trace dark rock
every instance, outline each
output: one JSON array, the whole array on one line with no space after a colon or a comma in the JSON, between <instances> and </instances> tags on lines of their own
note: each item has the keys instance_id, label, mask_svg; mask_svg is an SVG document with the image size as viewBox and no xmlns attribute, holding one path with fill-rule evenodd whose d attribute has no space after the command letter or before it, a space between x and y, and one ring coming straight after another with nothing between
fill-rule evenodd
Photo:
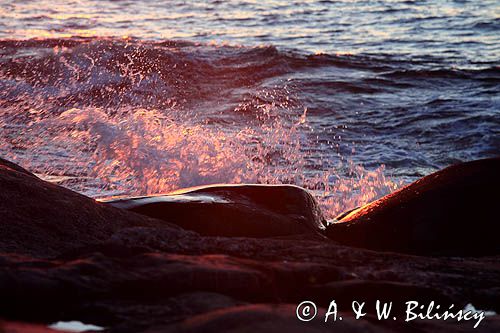
<instances>
[{"instance_id":1,"label":"dark rock","mask_svg":"<svg viewBox=\"0 0 500 333\"><path fill-rule=\"evenodd\" d=\"M125 209L152 217L172 221L184 229L193 230L203 235L218 236L261 237L268 237L321 232L324 228L325 219L315 199L309 192L302 188L290 185L215 185L186 189L165 195L134 198L129 198L107 201L112 206Z\"/></svg>"},{"instance_id":2,"label":"dark rock","mask_svg":"<svg viewBox=\"0 0 500 333\"><path fill-rule=\"evenodd\" d=\"M0 332L5 333L53 333L56 332L45 325L25 323L21 322L3 321L0 320Z\"/></svg>"},{"instance_id":3,"label":"dark rock","mask_svg":"<svg viewBox=\"0 0 500 333\"><path fill-rule=\"evenodd\" d=\"M312 332L331 332L333 327L335 331L342 332L390 332L384 328L366 321L358 322L353 318L347 318L344 320L333 323L324 323L324 320L318 319L307 323L299 321L295 315L296 305L286 304L279 305L273 304L256 304L254 305L246 305L217 310L201 315L188 318L182 322L167 326L151 328L145 332L149 333L170 332L204 332L208 333L229 332L289 332L293 333ZM325 314L326 309L320 309L321 316Z\"/></svg>"},{"instance_id":4,"label":"dark rock","mask_svg":"<svg viewBox=\"0 0 500 333\"><path fill-rule=\"evenodd\" d=\"M500 316L487 317L475 331L472 322L413 321L407 324L404 319L380 321L375 320L374 300L379 299L400 303L412 299L426 302L432 299L445 304L453 303L459 308L468 302L481 309L500 311L500 257L424 257L346 247L310 233L286 237L264 238L205 236L183 230L166 222L105 205L9 167L0 168L1 201L0 206L0 314L0 332L46 332L46 325L59 321L77 321L104 327L110 332L225 332L231 331L350 332L472 332L499 332ZM300 322L295 316L296 305L305 300L315 300L320 315L310 323ZM339 300L345 320L324 324L324 313L331 299ZM368 302L367 317L355 321L348 306L351 299Z\"/></svg>"},{"instance_id":5,"label":"dark rock","mask_svg":"<svg viewBox=\"0 0 500 333\"><path fill-rule=\"evenodd\" d=\"M56 185L43 181L32 174L10 162L0 159L0 234L2 238L0 245L0 251L31 255L35 257L47 257L57 255L65 251L105 240L116 231L124 227L141 226L151 226L175 229L179 228L166 222L155 220L115 208Z\"/></svg>"},{"instance_id":6,"label":"dark rock","mask_svg":"<svg viewBox=\"0 0 500 333\"><path fill-rule=\"evenodd\" d=\"M329 321L325 323L324 316L327 310L326 308L319 308L317 317L309 322L301 322L295 317L296 304L256 304L254 305L239 306L217 310L205 314L188 318L181 322L166 326L153 327L145 332L149 333L178 332L182 333L201 332L211 333L228 332L306 332L316 333L321 332L383 333L396 332L471 332L476 331L471 322L466 323L430 321L407 323L402 320L398 321L386 320L379 321L373 314L369 314L361 320L356 320L351 313L339 312L339 316L342 320L333 321L329 316ZM482 323L480 332L496 333L500 326L500 320L496 318Z\"/></svg>"},{"instance_id":7,"label":"dark rock","mask_svg":"<svg viewBox=\"0 0 500 333\"><path fill-rule=\"evenodd\" d=\"M0 169L8 169L22 173L26 175L30 175L31 176L36 177L35 175L25 169L14 163L4 159L0 158Z\"/></svg>"},{"instance_id":8,"label":"dark rock","mask_svg":"<svg viewBox=\"0 0 500 333\"><path fill-rule=\"evenodd\" d=\"M500 254L500 242L498 238L500 229L498 204L500 200L498 190L500 186L500 157L475 161L452 166L425 177L389 195L342 216L340 222L329 225L326 231L328 237L343 244L370 249L428 255L485 255Z\"/></svg>"}]
</instances>

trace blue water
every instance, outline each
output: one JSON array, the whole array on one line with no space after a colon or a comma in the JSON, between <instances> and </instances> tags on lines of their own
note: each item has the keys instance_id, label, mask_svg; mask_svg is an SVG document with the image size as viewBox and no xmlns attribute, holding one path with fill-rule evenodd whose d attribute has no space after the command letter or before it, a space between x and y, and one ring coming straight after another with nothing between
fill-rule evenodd
<instances>
[{"instance_id":1,"label":"blue water","mask_svg":"<svg viewBox=\"0 0 500 333\"><path fill-rule=\"evenodd\" d=\"M190 1L2 1L0 7L0 154L29 168L50 180L92 196L156 193L180 187L220 182L294 183L314 190L332 215L375 198L452 163L500 155L500 3L496 1L385 1Z\"/></svg>"}]
</instances>

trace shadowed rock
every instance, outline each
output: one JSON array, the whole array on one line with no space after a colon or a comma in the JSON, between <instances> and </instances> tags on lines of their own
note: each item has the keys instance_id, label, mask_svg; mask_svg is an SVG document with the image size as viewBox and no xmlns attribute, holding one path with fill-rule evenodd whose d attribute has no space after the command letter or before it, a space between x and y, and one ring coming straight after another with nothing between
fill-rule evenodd
<instances>
[{"instance_id":1,"label":"shadowed rock","mask_svg":"<svg viewBox=\"0 0 500 333\"><path fill-rule=\"evenodd\" d=\"M0 321L0 332L5 333L55 333L54 329L50 329L47 325L33 324L18 322ZM67 332L69 331L64 331Z\"/></svg>"},{"instance_id":2,"label":"shadowed rock","mask_svg":"<svg viewBox=\"0 0 500 333\"><path fill-rule=\"evenodd\" d=\"M35 175L34 175L30 172L16 164L7 160L0 158L0 168L7 169L11 169L9 170L15 171L28 175L35 177Z\"/></svg>"},{"instance_id":3,"label":"shadowed rock","mask_svg":"<svg viewBox=\"0 0 500 333\"><path fill-rule=\"evenodd\" d=\"M311 233L317 233L324 230L325 220L317 203L311 194L302 188L290 185L214 185L186 189L170 193L166 195L122 199L107 201L112 206L125 209L152 217L173 222L185 229L193 230L203 235L222 236L269 237Z\"/></svg>"},{"instance_id":4,"label":"shadowed rock","mask_svg":"<svg viewBox=\"0 0 500 333\"><path fill-rule=\"evenodd\" d=\"M158 327L148 330L147 333L171 332L183 332L187 333L192 332L235 332L239 331L244 332L281 332L300 333L331 332L333 324L336 332L369 332L378 333L388 332L385 328L372 325L367 322L359 323L353 318L349 318L342 312L346 319L335 323L331 322L326 324L320 319L309 322L302 322L298 320L295 314L295 306L291 304L276 305L268 304L251 305L239 306L226 309L215 310L206 314L187 319L180 323L164 327ZM320 309L322 317L327 309Z\"/></svg>"},{"instance_id":5,"label":"shadowed rock","mask_svg":"<svg viewBox=\"0 0 500 333\"><path fill-rule=\"evenodd\" d=\"M333 321L331 314L327 323L324 319L324 314L328 312L326 308L319 308L315 319L308 322L300 322L295 315L296 304L288 304L277 305L269 304L257 304L255 305L238 306L227 309L216 310L203 315L194 316L183 321L172 325L152 328L146 331L147 333L176 332L188 333L195 332L215 333L224 332L286 332L295 333L340 332L364 333L405 332L470 332L475 331L470 323L463 323L427 321L409 324L403 321L379 320L372 314L368 314L361 320L356 320L348 311L339 311L338 315L342 320ZM481 326L481 332L496 333L500 325L500 320L491 320Z\"/></svg>"},{"instance_id":6,"label":"shadowed rock","mask_svg":"<svg viewBox=\"0 0 500 333\"><path fill-rule=\"evenodd\" d=\"M0 244L0 252L12 252L32 255L36 257L47 257L57 255L68 250L90 244L101 242L106 239L115 231L123 227L146 226L167 227L173 229L179 228L164 222L114 208L59 186L43 181L22 168L8 161L0 160L0 233L2 240Z\"/></svg>"},{"instance_id":7,"label":"shadowed rock","mask_svg":"<svg viewBox=\"0 0 500 333\"><path fill-rule=\"evenodd\" d=\"M60 321L78 321L103 327L110 332L273 332L285 330L291 332L393 332L471 332L474 322L413 321L407 324L404 319L377 321L373 302L378 299L396 302L395 309L409 299L424 302L435 300L444 307L451 303L461 309L468 302L481 309L500 311L500 257L425 257L345 247L324 237L314 237L310 233L284 237L264 238L204 236L181 229L166 222L105 205L58 186L52 185L14 167L0 166L0 296L0 332L48 332L47 325ZM319 309L318 317L309 323L299 321L295 314L296 305L305 300L315 301ZM338 300L344 321L324 323L324 313L331 299ZM349 303L354 299L367 302L367 316L359 321L353 318ZM499 332L500 316L492 316L484 320L475 332Z\"/></svg>"},{"instance_id":8,"label":"shadowed rock","mask_svg":"<svg viewBox=\"0 0 500 333\"><path fill-rule=\"evenodd\" d=\"M326 231L328 237L343 244L377 250L383 250L419 254L454 255L477 255L500 254L500 243L499 239L500 229L499 205L500 201L500 157L475 161L451 166L421 179L400 190L342 216L340 222L329 225Z\"/></svg>"}]
</instances>

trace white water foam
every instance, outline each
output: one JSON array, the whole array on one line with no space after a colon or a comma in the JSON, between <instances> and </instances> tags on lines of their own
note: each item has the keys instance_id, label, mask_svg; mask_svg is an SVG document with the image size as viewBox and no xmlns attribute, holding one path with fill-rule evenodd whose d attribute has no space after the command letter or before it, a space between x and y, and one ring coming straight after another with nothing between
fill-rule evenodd
<instances>
[{"instance_id":1,"label":"white water foam","mask_svg":"<svg viewBox=\"0 0 500 333\"><path fill-rule=\"evenodd\" d=\"M144 195L162 193L185 187L217 183L257 183L272 184L291 183L311 189L318 198L329 217L363 204L395 189L398 185L385 177L383 166L371 172L361 166L346 162L325 170L311 170L305 165L311 157L307 151L308 140L305 113L294 123L290 124L278 118L260 125L229 130L225 128L198 123L176 113L156 110L124 108L112 114L103 109L93 108L73 108L63 112L57 116L26 124L21 137L15 126L4 125L4 138L1 148L2 154L38 174L44 178L93 197L100 198L115 195Z\"/></svg>"}]
</instances>

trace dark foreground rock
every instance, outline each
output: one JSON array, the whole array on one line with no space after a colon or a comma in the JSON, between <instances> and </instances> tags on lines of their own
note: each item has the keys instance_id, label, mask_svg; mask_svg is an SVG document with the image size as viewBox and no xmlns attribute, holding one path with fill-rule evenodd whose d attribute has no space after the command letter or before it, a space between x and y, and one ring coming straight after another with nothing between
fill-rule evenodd
<instances>
[{"instance_id":1,"label":"dark foreground rock","mask_svg":"<svg viewBox=\"0 0 500 333\"><path fill-rule=\"evenodd\" d=\"M174 222L183 228L195 231L202 235L217 236L266 237L292 235L308 233L318 233L324 230L326 222L316 201L311 194L302 188L290 185L216 185L187 189L171 193L166 195L123 199L107 201L112 206L125 209L152 217Z\"/></svg>"},{"instance_id":2,"label":"dark foreground rock","mask_svg":"<svg viewBox=\"0 0 500 333\"><path fill-rule=\"evenodd\" d=\"M0 251L30 255L36 257L45 257L54 256L71 249L102 242L110 237L113 233L126 227L142 226L146 227L169 228L174 233L176 228L179 233L183 232L177 227L166 222L151 219L144 216L114 208L64 188L41 180L32 174L12 163L4 160L0 160L0 234L2 238L0 242Z\"/></svg>"},{"instance_id":3,"label":"dark foreground rock","mask_svg":"<svg viewBox=\"0 0 500 333\"><path fill-rule=\"evenodd\" d=\"M459 310L469 303L480 309L500 311L500 257L426 257L365 250L347 247L310 233L266 238L203 236L195 232L183 230L172 224L108 206L49 183L4 164L0 167L0 226L0 322L0 332L47 332L47 325L54 322L75 320L104 327L111 332L274 332L278 331L303 332L445 332L499 332L500 326L499 315L486 317L474 331L474 322L404 320L404 301L415 300L426 304L433 300L445 307L452 303ZM295 314L296 305L305 300L315 301L318 307L318 317L309 322L298 321ZM375 303L377 299L393 302L395 320L375 320ZM324 314L332 298L336 300L344 320L324 323ZM350 307L353 300L366 301L366 317L355 321Z\"/></svg>"},{"instance_id":4,"label":"dark foreground rock","mask_svg":"<svg viewBox=\"0 0 500 333\"><path fill-rule=\"evenodd\" d=\"M328 237L343 244L377 250L385 250L417 254L452 255L500 255L500 212L499 208L500 198L500 158L493 158L455 165L425 177L400 190L356 210L339 219L340 223L329 225L326 232Z\"/></svg>"}]
</instances>

